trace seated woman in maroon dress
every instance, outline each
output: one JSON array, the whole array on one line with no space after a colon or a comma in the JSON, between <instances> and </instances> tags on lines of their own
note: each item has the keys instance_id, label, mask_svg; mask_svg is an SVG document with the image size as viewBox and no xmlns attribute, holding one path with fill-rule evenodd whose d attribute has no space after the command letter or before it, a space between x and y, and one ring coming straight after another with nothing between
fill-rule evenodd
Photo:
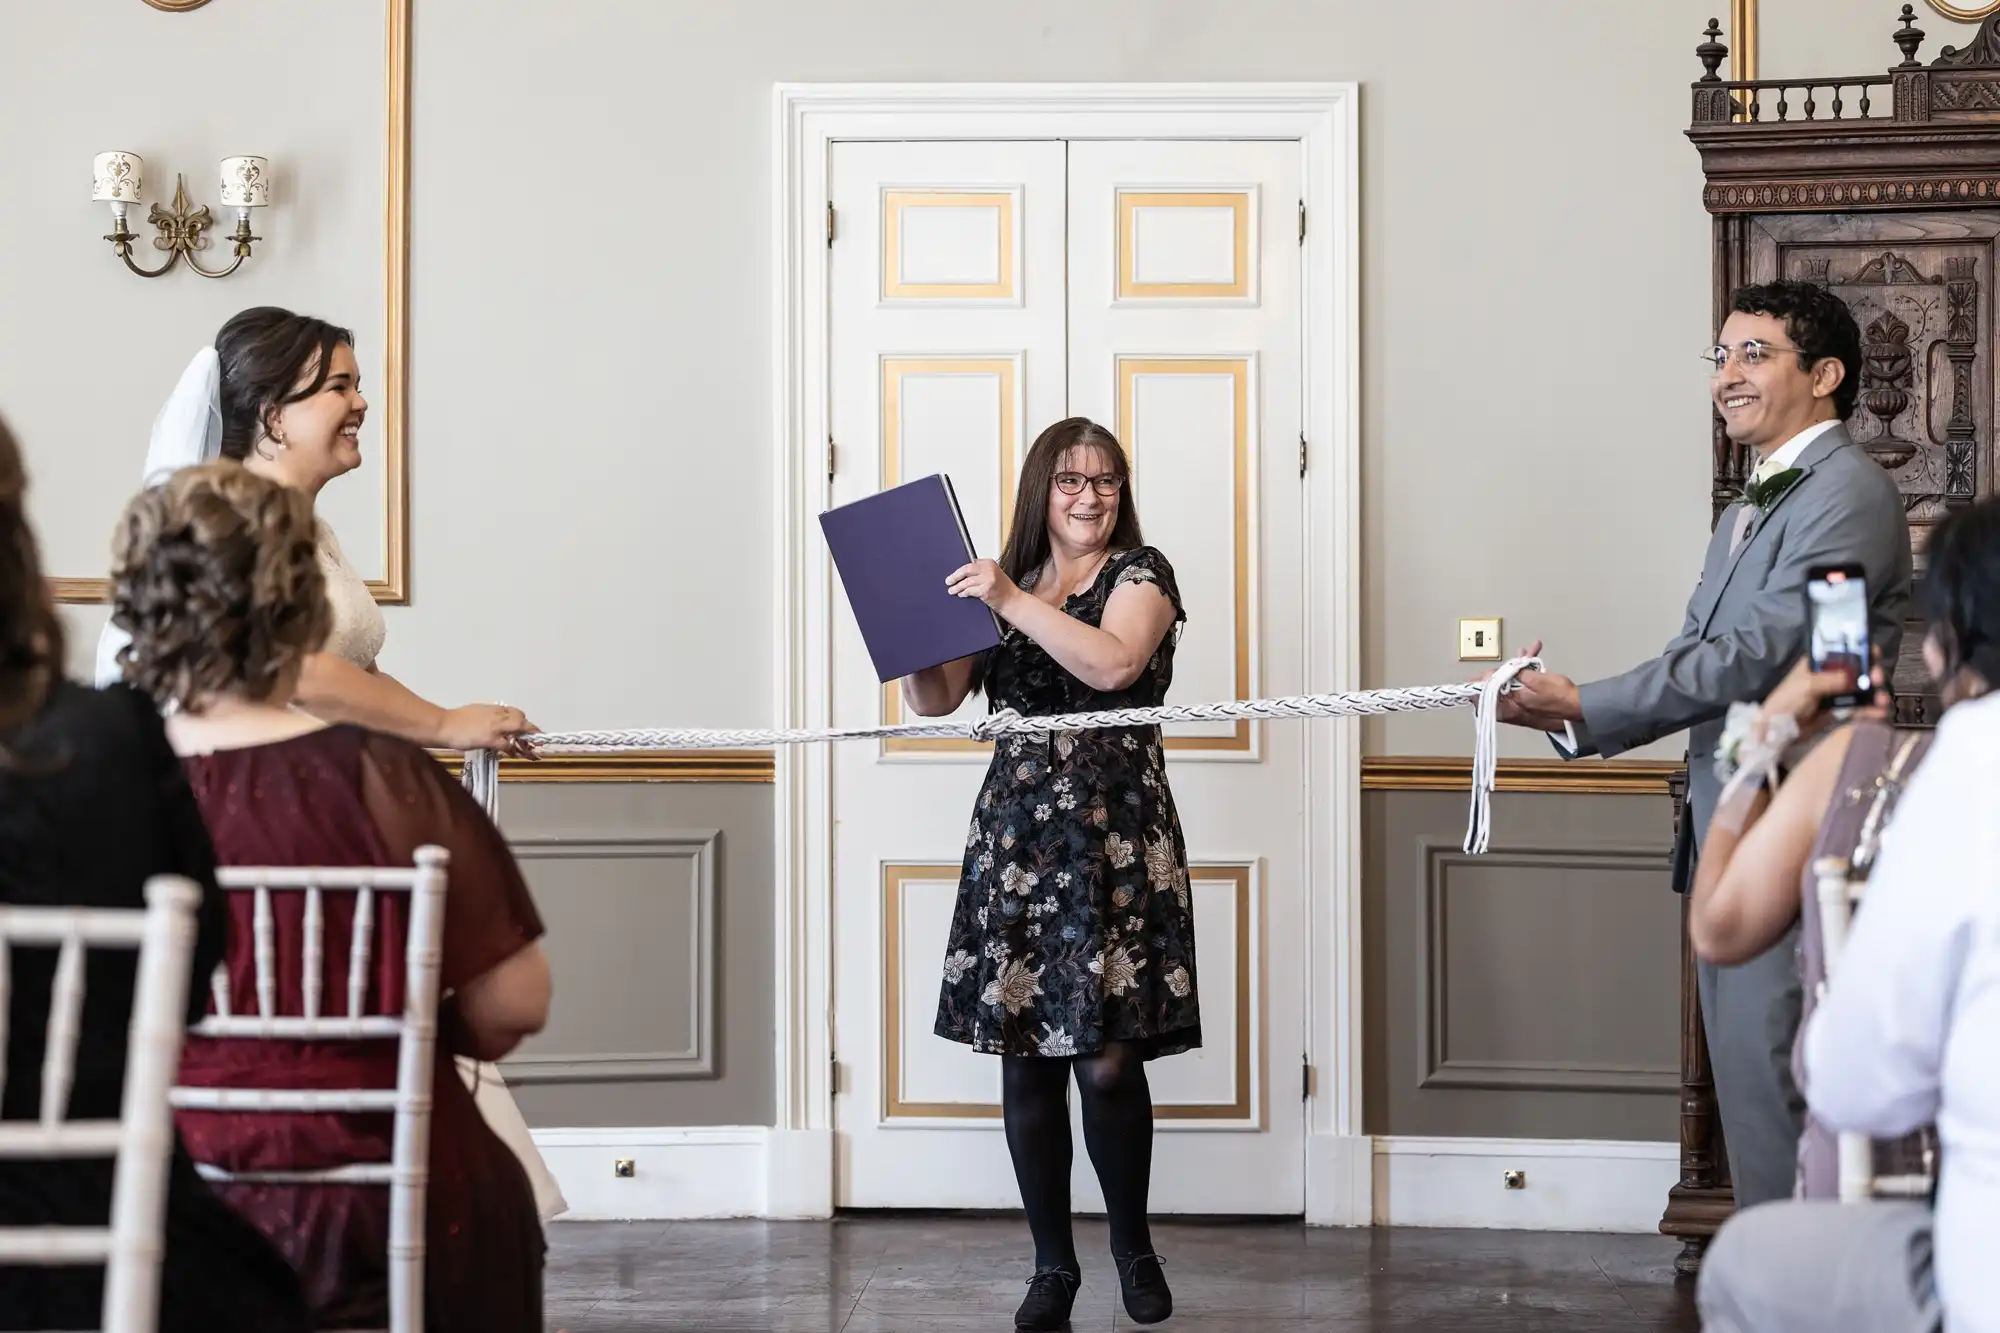
<instances>
[{"instance_id":1,"label":"seated woman in maroon dress","mask_svg":"<svg viewBox=\"0 0 2000 1333\"><path fill-rule=\"evenodd\" d=\"M544 1243L529 1182L517 1157L491 1132L454 1067L455 1054L496 1060L544 1024L551 990L538 915L500 832L440 766L416 745L349 725L330 725L286 706L305 656L319 648L330 623L309 500L228 461L185 470L134 500L119 523L112 618L132 636L127 677L171 712L168 727L223 866L406 866L423 843L449 850L427 1208L426 1327L434 1332L540 1330ZM220 1186L223 1197L276 1243L299 1271L321 1327L380 1326L386 1320L388 1199L380 1186ZM307 1169L389 1160L390 1115L184 1112L178 1125L194 1159L232 1170ZM183 1056L181 1081L194 1086L393 1087L394 1041L313 1043L191 1039ZM406 919L402 901L378 902L368 1013L399 1011ZM274 895L280 1011L299 1012L303 895ZM329 1012L344 1012L352 895L326 894L322 992ZM234 1011L256 1012L251 903L237 896L228 966Z\"/></svg>"}]
</instances>

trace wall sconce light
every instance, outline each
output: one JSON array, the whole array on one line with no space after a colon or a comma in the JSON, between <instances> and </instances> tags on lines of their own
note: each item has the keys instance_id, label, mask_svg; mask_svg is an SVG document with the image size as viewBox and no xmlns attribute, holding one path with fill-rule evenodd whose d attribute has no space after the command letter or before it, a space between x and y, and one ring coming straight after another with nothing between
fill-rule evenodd
<instances>
[{"instance_id":1,"label":"wall sconce light","mask_svg":"<svg viewBox=\"0 0 2000 1333\"><path fill-rule=\"evenodd\" d=\"M165 274L183 260L202 277L219 278L233 274L250 255L259 238L250 232L250 211L269 204L269 164L265 158L250 156L225 158L220 165L222 205L236 208L237 226L233 235L235 259L226 269L212 270L200 266L194 254L209 245L204 233L214 222L208 205L191 209L183 177L178 177L172 208L154 202L147 218L160 234L153 241L155 248L170 253L166 263L148 271L133 262L131 243L138 237L127 229L127 208L142 199L144 162L136 153L106 152L95 157L93 201L110 203L116 230L105 238L132 272L148 279Z\"/></svg>"}]
</instances>

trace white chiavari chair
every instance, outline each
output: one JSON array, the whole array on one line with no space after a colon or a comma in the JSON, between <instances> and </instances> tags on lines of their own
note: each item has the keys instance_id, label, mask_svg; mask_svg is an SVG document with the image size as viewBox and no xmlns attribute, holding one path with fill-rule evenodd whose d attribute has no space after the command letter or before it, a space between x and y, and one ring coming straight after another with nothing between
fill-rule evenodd
<instances>
[{"instance_id":1,"label":"white chiavari chair","mask_svg":"<svg viewBox=\"0 0 2000 1333\"><path fill-rule=\"evenodd\" d=\"M1913 741L1905 739L1880 784L1860 831L1852 859L1835 856L1818 857L1812 865L1821 929L1824 977L1820 983L1820 998L1837 977L1854 915L1865 891L1887 816L1914 750ZM1930 1196L1936 1182L1936 1160L1933 1148L1925 1146L1923 1171L1896 1175L1877 1175L1874 1139L1864 1133L1842 1133L1837 1136L1838 1199L1845 1204L1876 1199L1922 1199Z\"/></svg>"},{"instance_id":2,"label":"white chiavari chair","mask_svg":"<svg viewBox=\"0 0 2000 1333\"><path fill-rule=\"evenodd\" d=\"M397 1081L393 1089L314 1090L176 1087L171 1102L178 1109L258 1113L391 1113L395 1116L390 1163L357 1163L321 1170L230 1172L197 1163L204 1177L219 1182L319 1185L380 1184L390 1190L389 1333L422 1333L428 1152L448 853L440 847L418 848L412 868L225 868L217 879L230 894L252 894L256 1014L234 1013L225 971L219 969L212 982L214 1011L193 1030L199 1037L304 1041L398 1039ZM410 895L403 1012L399 1015L367 1015L376 897L386 892ZM280 1015L272 895L276 893L303 894L302 992L296 1014ZM355 894L343 1013L327 1015L323 1001L325 894Z\"/></svg>"},{"instance_id":3,"label":"white chiavari chair","mask_svg":"<svg viewBox=\"0 0 2000 1333\"><path fill-rule=\"evenodd\" d=\"M16 946L57 948L37 1121L0 1121L0 1159L114 1158L110 1215L107 1227L0 1227L0 1262L41 1266L104 1265L103 1333L155 1333L164 1238L165 1196L174 1134L168 1094L176 1072L184 1033L199 887L182 877L159 876L146 883L144 910L0 906L0 1052L4 1052L9 1002L11 949ZM67 1120L85 995L85 953L90 948L137 950L137 967L119 1119Z\"/></svg>"},{"instance_id":4,"label":"white chiavari chair","mask_svg":"<svg viewBox=\"0 0 2000 1333\"><path fill-rule=\"evenodd\" d=\"M1935 1179L1931 1172L1889 1176L1876 1174L1874 1140L1866 1134L1846 1132L1838 1135L1838 1195L1840 1202L1860 1202L1872 1199L1921 1199L1929 1196ZM1865 878L1854 875L1846 858L1824 857L1814 862L1813 869L1820 912L1826 985L1831 985L1837 975L1853 915L1866 886Z\"/></svg>"}]
</instances>

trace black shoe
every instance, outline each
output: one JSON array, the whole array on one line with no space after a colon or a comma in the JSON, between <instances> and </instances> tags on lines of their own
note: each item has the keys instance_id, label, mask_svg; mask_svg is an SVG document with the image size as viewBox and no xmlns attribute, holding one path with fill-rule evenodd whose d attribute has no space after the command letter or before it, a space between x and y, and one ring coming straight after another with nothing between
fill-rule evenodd
<instances>
[{"instance_id":1,"label":"black shoe","mask_svg":"<svg viewBox=\"0 0 2000 1333\"><path fill-rule=\"evenodd\" d=\"M1163 1259L1151 1252L1116 1261L1122 1296L1127 1313L1134 1322L1143 1325L1159 1323L1169 1318L1173 1310L1172 1296L1165 1278Z\"/></svg>"},{"instance_id":2,"label":"black shoe","mask_svg":"<svg viewBox=\"0 0 2000 1333\"><path fill-rule=\"evenodd\" d=\"M1059 1267L1037 1269L1027 1283L1029 1292L1015 1314L1015 1329L1020 1330L1049 1331L1059 1330L1067 1326L1081 1280L1079 1272Z\"/></svg>"}]
</instances>

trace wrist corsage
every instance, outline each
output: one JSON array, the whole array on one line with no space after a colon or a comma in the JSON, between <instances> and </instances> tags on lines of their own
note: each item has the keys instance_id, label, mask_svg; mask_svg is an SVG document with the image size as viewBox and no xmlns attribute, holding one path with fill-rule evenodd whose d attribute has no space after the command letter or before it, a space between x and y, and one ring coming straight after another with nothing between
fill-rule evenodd
<instances>
[{"instance_id":1,"label":"wrist corsage","mask_svg":"<svg viewBox=\"0 0 2000 1333\"><path fill-rule=\"evenodd\" d=\"M1785 755L1799 735L1797 720L1789 714L1766 716L1759 705L1739 702L1731 705L1714 759L1716 775L1725 786L1725 795L1774 781Z\"/></svg>"}]
</instances>

